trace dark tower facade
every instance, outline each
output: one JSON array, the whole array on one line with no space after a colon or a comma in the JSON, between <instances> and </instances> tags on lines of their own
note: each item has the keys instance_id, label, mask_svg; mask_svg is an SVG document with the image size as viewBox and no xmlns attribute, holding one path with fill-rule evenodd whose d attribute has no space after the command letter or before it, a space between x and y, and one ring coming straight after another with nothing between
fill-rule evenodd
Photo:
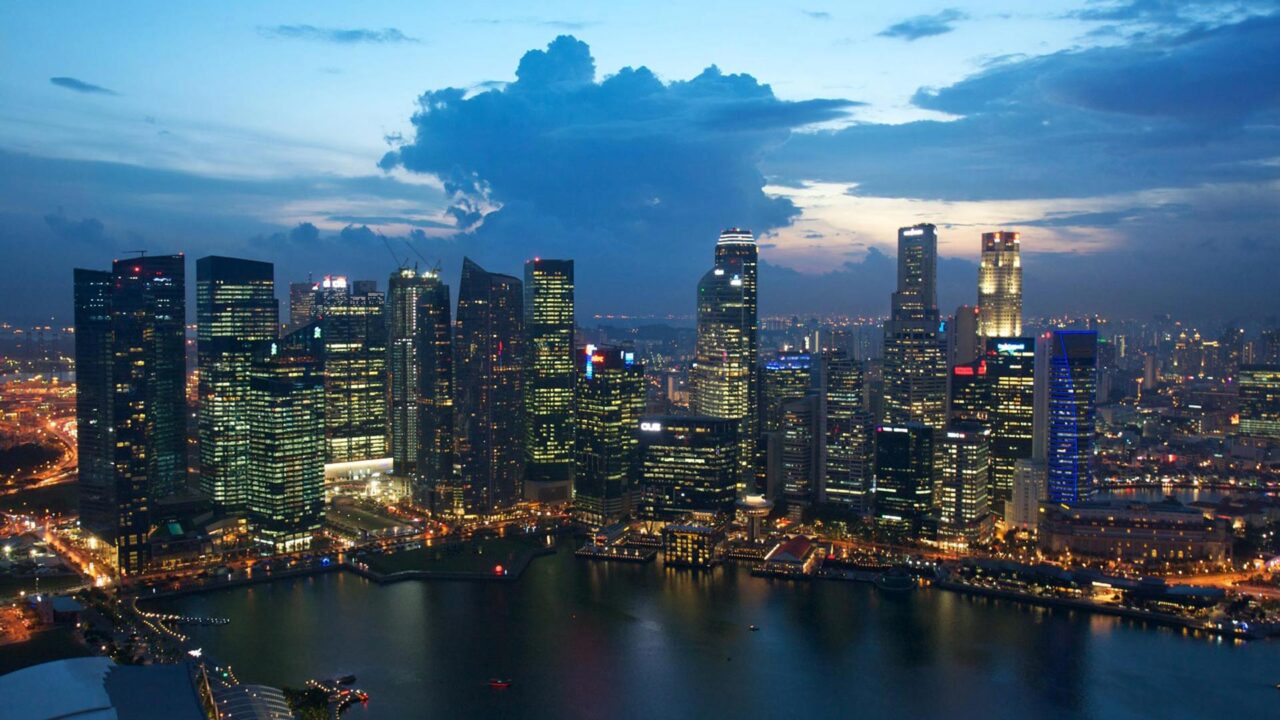
<instances>
[{"instance_id":1,"label":"dark tower facade","mask_svg":"<svg viewBox=\"0 0 1280 720\"><path fill-rule=\"evenodd\" d=\"M524 267L524 323L526 360L524 371L524 443L526 462L524 492L526 499L541 502L561 503L570 501L574 471L574 390L575 378L574 355L574 271L573 260L537 259L527 261Z\"/></svg>"}]
</instances>

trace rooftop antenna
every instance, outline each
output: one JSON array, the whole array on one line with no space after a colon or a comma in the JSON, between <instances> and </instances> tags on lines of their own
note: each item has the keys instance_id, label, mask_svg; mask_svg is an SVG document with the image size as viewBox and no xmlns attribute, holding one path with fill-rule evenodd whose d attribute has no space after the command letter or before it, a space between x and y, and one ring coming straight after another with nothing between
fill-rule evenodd
<instances>
[{"instance_id":1,"label":"rooftop antenna","mask_svg":"<svg viewBox=\"0 0 1280 720\"><path fill-rule=\"evenodd\" d=\"M140 257L145 257L147 251L144 249L138 249L136 250L129 250L123 251L125 255L136 254Z\"/></svg>"}]
</instances>

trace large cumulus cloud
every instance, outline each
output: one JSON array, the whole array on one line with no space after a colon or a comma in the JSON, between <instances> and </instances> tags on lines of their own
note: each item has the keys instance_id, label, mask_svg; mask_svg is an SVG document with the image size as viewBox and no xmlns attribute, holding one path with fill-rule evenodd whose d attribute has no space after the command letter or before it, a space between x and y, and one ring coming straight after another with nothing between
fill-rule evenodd
<instances>
[{"instance_id":1,"label":"large cumulus cloud","mask_svg":"<svg viewBox=\"0 0 1280 720\"><path fill-rule=\"evenodd\" d=\"M477 93L453 87L424 93L413 119L414 137L382 159L382 166L439 176L453 199L452 214L460 227L474 232L457 247L510 272L513 258L539 255L573 257L578 263L579 295L586 304L629 310L688 311L695 277L709 264L716 232L727 226L745 226L761 232L787 224L798 212L789 200L766 196L759 164L764 154L786 140L794 128L834 119L853 103L841 100L784 101L750 75L726 74L712 66L692 79L666 82L644 67L624 68L600 80L587 44L563 35L543 50L529 51L520 61L514 84ZM661 282L662 292L646 293L646 284ZM619 293L618 287L634 288L639 292ZM688 297L671 288L689 287Z\"/></svg>"}]
</instances>

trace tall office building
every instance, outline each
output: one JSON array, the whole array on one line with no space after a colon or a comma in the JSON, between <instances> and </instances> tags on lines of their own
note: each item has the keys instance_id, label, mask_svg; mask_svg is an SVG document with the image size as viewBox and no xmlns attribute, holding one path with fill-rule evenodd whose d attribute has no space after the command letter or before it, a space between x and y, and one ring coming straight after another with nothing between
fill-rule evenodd
<instances>
[{"instance_id":1,"label":"tall office building","mask_svg":"<svg viewBox=\"0 0 1280 720\"><path fill-rule=\"evenodd\" d=\"M798 518L803 509L822 501L825 478L825 463L824 448L825 420L821 393L815 390L801 397L782 402L779 433L782 437L782 488L791 516Z\"/></svg>"},{"instance_id":2,"label":"tall office building","mask_svg":"<svg viewBox=\"0 0 1280 720\"><path fill-rule=\"evenodd\" d=\"M744 478L739 489L754 472L757 439L759 432L758 406L759 402L758 248L750 231L733 228L723 231L716 242L714 267L699 282L697 304L698 330L695 364L690 373L692 388L692 408L695 413L716 417L739 419L742 425L739 436L742 447L739 456Z\"/></svg>"},{"instance_id":3,"label":"tall office building","mask_svg":"<svg viewBox=\"0 0 1280 720\"><path fill-rule=\"evenodd\" d=\"M419 502L434 505L438 511L458 513L465 511L465 489L455 466L454 397L454 365L453 328L449 286L442 281L437 270L423 273L427 280L419 295L416 308L418 403L418 457L416 463L417 480L415 490Z\"/></svg>"},{"instance_id":4,"label":"tall office building","mask_svg":"<svg viewBox=\"0 0 1280 720\"><path fill-rule=\"evenodd\" d=\"M957 308L948 329L949 365L954 366L963 364L979 358L982 354L982 344L979 333L980 308L973 306L964 305Z\"/></svg>"},{"instance_id":5,"label":"tall office building","mask_svg":"<svg viewBox=\"0 0 1280 720\"><path fill-rule=\"evenodd\" d=\"M988 399L987 425L991 430L990 442L991 482L990 496L993 511L1003 515L1006 503L1012 499L1017 462L1033 456L1036 378L1036 355L1034 338L988 338L986 348Z\"/></svg>"},{"instance_id":6,"label":"tall office building","mask_svg":"<svg viewBox=\"0 0 1280 720\"><path fill-rule=\"evenodd\" d=\"M870 468L870 416L863 406L863 376L860 364L846 350L836 350L826 355L823 376L826 411L826 463L825 498L827 502L841 505L860 513L869 508Z\"/></svg>"},{"instance_id":7,"label":"tall office building","mask_svg":"<svg viewBox=\"0 0 1280 720\"><path fill-rule=\"evenodd\" d=\"M115 260L111 271L74 270L77 386L76 402L81 524L89 533L116 547L116 566L127 575L144 569L150 559L151 510L154 502L186 487L187 472L185 382L185 268L182 254Z\"/></svg>"},{"instance_id":8,"label":"tall office building","mask_svg":"<svg viewBox=\"0 0 1280 720\"><path fill-rule=\"evenodd\" d=\"M574 350L574 261L537 258L524 263L524 321L526 361L524 371L524 423L526 464L524 493L527 500L552 503L568 502L571 497L574 468L574 393L575 375Z\"/></svg>"},{"instance_id":9,"label":"tall office building","mask_svg":"<svg viewBox=\"0 0 1280 720\"><path fill-rule=\"evenodd\" d=\"M1280 440L1280 363L1270 365L1247 365L1240 367L1238 375L1238 388L1240 412L1239 432L1243 435Z\"/></svg>"},{"instance_id":10,"label":"tall office building","mask_svg":"<svg viewBox=\"0 0 1280 720\"><path fill-rule=\"evenodd\" d=\"M951 367L951 376L949 406L949 416L952 421L966 421L987 422L990 408L990 381L988 372L988 362L984 357Z\"/></svg>"},{"instance_id":11,"label":"tall office building","mask_svg":"<svg viewBox=\"0 0 1280 720\"><path fill-rule=\"evenodd\" d=\"M482 511L511 507L521 499L521 483L525 464L522 423L524 341L523 322L523 290L521 280L508 275L490 273L466 257L463 266L459 290L455 338L456 416L462 481L467 487L469 508Z\"/></svg>"},{"instance_id":12,"label":"tall office building","mask_svg":"<svg viewBox=\"0 0 1280 720\"><path fill-rule=\"evenodd\" d=\"M289 331L295 330L311 322L315 316L317 285L309 279L304 282L294 282L289 284Z\"/></svg>"},{"instance_id":13,"label":"tall office building","mask_svg":"<svg viewBox=\"0 0 1280 720\"><path fill-rule=\"evenodd\" d=\"M387 457L387 323L384 313L385 298L372 281L349 283L344 277L325 277L320 284L316 309L326 386L326 461L332 463L374 460Z\"/></svg>"},{"instance_id":14,"label":"tall office building","mask_svg":"<svg viewBox=\"0 0 1280 720\"><path fill-rule=\"evenodd\" d=\"M891 318L885 325L884 372L884 416L887 422L894 424L918 422L937 430L945 428L947 417L947 357L945 323L940 320L936 299L937 240L935 227L929 223L899 229L898 248L898 286L892 298Z\"/></svg>"},{"instance_id":15,"label":"tall office building","mask_svg":"<svg viewBox=\"0 0 1280 720\"><path fill-rule=\"evenodd\" d=\"M901 425L880 425L875 431L874 494L874 510L877 527L895 536L914 536L918 534L934 503L935 462L934 451L934 429L919 423L909 423Z\"/></svg>"},{"instance_id":16,"label":"tall office building","mask_svg":"<svg viewBox=\"0 0 1280 720\"><path fill-rule=\"evenodd\" d=\"M1047 426L1047 498L1054 503L1075 503L1089 499L1093 490L1092 456L1094 448L1097 332L1093 331L1054 330L1048 340L1049 344Z\"/></svg>"},{"instance_id":17,"label":"tall office building","mask_svg":"<svg viewBox=\"0 0 1280 720\"><path fill-rule=\"evenodd\" d=\"M979 334L985 338L1002 337L1019 337L1022 331L1022 275L1020 251L1020 235L1016 232L1003 231L982 233L982 251L979 273Z\"/></svg>"},{"instance_id":18,"label":"tall office building","mask_svg":"<svg viewBox=\"0 0 1280 720\"><path fill-rule=\"evenodd\" d=\"M239 511L244 509L249 491L247 469L249 442L248 400L250 373L254 359L266 355L278 332L278 303L274 294L273 265L265 262L216 256L197 260L198 419L197 424L200 479L200 487L221 511Z\"/></svg>"},{"instance_id":19,"label":"tall office building","mask_svg":"<svg viewBox=\"0 0 1280 720\"><path fill-rule=\"evenodd\" d=\"M939 503L939 538L945 541L965 546L986 544L991 538L993 524L988 495L990 466L989 457L989 444L990 430L981 423L961 421L953 423L942 436L938 455L939 471L938 489Z\"/></svg>"},{"instance_id":20,"label":"tall office building","mask_svg":"<svg viewBox=\"0 0 1280 720\"><path fill-rule=\"evenodd\" d=\"M645 416L639 423L640 475L642 488L641 515L652 519L677 520L690 513L726 514L733 511L737 484L741 478L738 433L741 424L738 419L700 416Z\"/></svg>"},{"instance_id":21,"label":"tall office building","mask_svg":"<svg viewBox=\"0 0 1280 720\"><path fill-rule=\"evenodd\" d=\"M645 407L646 388L643 365L636 361L634 352L628 349L587 345L579 356L575 421L575 455L574 496L575 514L590 524L604 525L617 521L632 511L637 494L638 426Z\"/></svg>"},{"instance_id":22,"label":"tall office building","mask_svg":"<svg viewBox=\"0 0 1280 720\"><path fill-rule=\"evenodd\" d=\"M320 529L324 508L324 469L325 379L319 359L303 355L282 355L273 343L273 353L252 363L246 409L250 427L246 461L248 482L246 504L254 538L275 551L289 551L308 547L315 533Z\"/></svg>"},{"instance_id":23,"label":"tall office building","mask_svg":"<svg viewBox=\"0 0 1280 720\"><path fill-rule=\"evenodd\" d=\"M439 312L441 283L437 271L419 271L415 268L401 268L390 275L386 300L387 346L388 421L390 446L394 474L418 479L420 474L419 462L423 456L424 423L423 403L434 403L439 394L432 388L426 387L423 375L424 363L429 367L438 362L439 351L433 345L438 342L439 320L434 318ZM447 291L445 287L443 319L447 327L449 316ZM423 304L429 304L435 312L423 314ZM446 326L445 343L448 351L448 331ZM425 318L429 327L419 325ZM415 483L417 489L421 490L422 483Z\"/></svg>"},{"instance_id":24,"label":"tall office building","mask_svg":"<svg viewBox=\"0 0 1280 720\"><path fill-rule=\"evenodd\" d=\"M809 393L813 383L813 376L811 355L807 352L781 351L775 357L767 361L760 367L759 420L760 432L771 432L780 430L784 404L792 400L803 398Z\"/></svg>"}]
</instances>

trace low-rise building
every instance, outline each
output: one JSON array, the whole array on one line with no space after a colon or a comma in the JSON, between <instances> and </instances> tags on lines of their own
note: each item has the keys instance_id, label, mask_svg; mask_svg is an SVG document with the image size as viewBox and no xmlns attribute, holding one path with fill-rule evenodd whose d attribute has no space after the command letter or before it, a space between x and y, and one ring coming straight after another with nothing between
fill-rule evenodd
<instances>
[{"instance_id":1,"label":"low-rise building","mask_svg":"<svg viewBox=\"0 0 1280 720\"><path fill-rule=\"evenodd\" d=\"M1127 561L1174 563L1201 561L1222 562L1230 557L1231 543L1225 524L1199 510L1170 499L1162 502L1149 503L1126 501L1095 501L1080 503L1073 506L1047 505L1040 524L1040 545L1044 551L1056 554L1067 552L1078 555L1112 558Z\"/></svg>"},{"instance_id":2,"label":"low-rise building","mask_svg":"<svg viewBox=\"0 0 1280 720\"><path fill-rule=\"evenodd\" d=\"M723 554L725 537L723 529L719 527L706 525L683 525L669 524L663 528L663 556L665 564L694 567L709 567L719 562Z\"/></svg>"}]
</instances>

